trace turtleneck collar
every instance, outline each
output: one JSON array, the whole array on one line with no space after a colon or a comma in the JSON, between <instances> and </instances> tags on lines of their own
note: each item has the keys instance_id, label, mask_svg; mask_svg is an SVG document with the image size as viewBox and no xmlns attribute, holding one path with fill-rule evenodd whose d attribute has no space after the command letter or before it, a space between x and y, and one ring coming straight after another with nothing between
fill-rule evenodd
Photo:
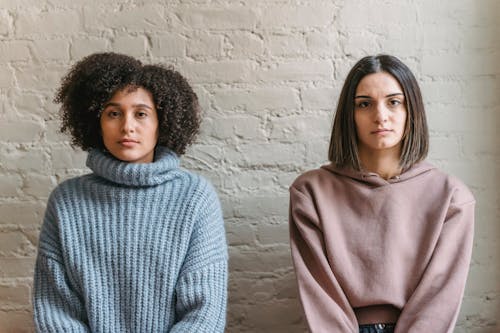
<instances>
[{"instance_id":1,"label":"turtleneck collar","mask_svg":"<svg viewBox=\"0 0 500 333\"><path fill-rule=\"evenodd\" d=\"M155 150L155 157L153 162L149 163L131 163L122 161L117 159L110 154L99 149L94 149L89 152L87 159L86 164L95 174L112 182L129 186L152 186L161 184L176 177L177 173L173 172L179 168L179 159L176 154L165 147L158 146Z\"/></svg>"}]
</instances>

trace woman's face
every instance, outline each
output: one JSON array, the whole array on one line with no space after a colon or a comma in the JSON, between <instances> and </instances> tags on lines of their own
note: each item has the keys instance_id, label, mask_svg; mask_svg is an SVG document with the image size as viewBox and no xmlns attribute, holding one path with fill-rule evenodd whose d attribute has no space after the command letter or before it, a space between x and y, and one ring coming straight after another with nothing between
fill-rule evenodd
<instances>
[{"instance_id":1,"label":"woman's face","mask_svg":"<svg viewBox=\"0 0 500 333\"><path fill-rule=\"evenodd\" d=\"M133 163L148 163L153 161L154 155L154 151L158 138L158 118L155 106L150 92L140 87L134 90L130 90L127 87L115 93L112 97L105 105L100 120L103 142L106 149L115 157L120 160Z\"/></svg>"},{"instance_id":2,"label":"woman's face","mask_svg":"<svg viewBox=\"0 0 500 333\"><path fill-rule=\"evenodd\" d=\"M355 94L354 118L357 132L358 142L358 148L360 152L376 153L384 151L388 152L392 151L399 158L402 139L404 134L407 115L406 103L402 88L399 83L393 76L386 72L379 72L367 75L358 84Z\"/></svg>"}]
</instances>

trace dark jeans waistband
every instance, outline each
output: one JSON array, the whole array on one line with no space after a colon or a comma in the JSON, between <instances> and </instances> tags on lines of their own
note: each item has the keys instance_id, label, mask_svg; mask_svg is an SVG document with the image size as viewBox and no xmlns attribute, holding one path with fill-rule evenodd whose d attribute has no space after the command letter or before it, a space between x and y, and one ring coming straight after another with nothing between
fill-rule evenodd
<instances>
[{"instance_id":1,"label":"dark jeans waistband","mask_svg":"<svg viewBox=\"0 0 500 333\"><path fill-rule=\"evenodd\" d=\"M377 324L373 324L361 325L359 327L359 333L393 333L394 331L395 325L393 324L386 324L381 323Z\"/></svg>"}]
</instances>

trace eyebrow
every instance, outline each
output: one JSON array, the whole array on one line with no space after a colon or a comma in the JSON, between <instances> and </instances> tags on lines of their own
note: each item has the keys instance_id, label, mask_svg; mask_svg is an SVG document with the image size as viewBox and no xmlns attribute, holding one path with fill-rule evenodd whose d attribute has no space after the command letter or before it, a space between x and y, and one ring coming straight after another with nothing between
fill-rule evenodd
<instances>
[{"instance_id":1,"label":"eyebrow","mask_svg":"<svg viewBox=\"0 0 500 333\"><path fill-rule=\"evenodd\" d=\"M404 96L404 95L405 94L397 92L399 93L395 93L389 94L385 96L387 98L388 97L401 96L399 95ZM371 99L372 97L365 95L358 95L354 97L354 99L363 98L367 99Z\"/></svg>"},{"instance_id":2,"label":"eyebrow","mask_svg":"<svg viewBox=\"0 0 500 333\"><path fill-rule=\"evenodd\" d=\"M154 109L148 105L140 103L138 104L133 104L132 106L136 108L141 107L146 108L152 110ZM104 107L105 108L109 106L121 107L121 104L112 102L109 102L105 104Z\"/></svg>"}]
</instances>

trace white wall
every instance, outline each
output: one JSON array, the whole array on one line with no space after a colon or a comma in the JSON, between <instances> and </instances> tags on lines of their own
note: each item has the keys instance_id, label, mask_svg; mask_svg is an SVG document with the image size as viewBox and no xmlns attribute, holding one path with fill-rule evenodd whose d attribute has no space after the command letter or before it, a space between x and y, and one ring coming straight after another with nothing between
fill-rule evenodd
<instances>
[{"instance_id":1,"label":"white wall","mask_svg":"<svg viewBox=\"0 0 500 333\"><path fill-rule=\"evenodd\" d=\"M60 79L72 63L95 51L123 52L149 62L171 63L188 78L199 95L204 111L202 133L183 161L184 166L206 175L216 186L223 202L231 259L228 332L303 332L305 327L297 297L288 244L288 186L298 174L325 162L333 109L347 70L362 56L384 52L398 56L413 69L423 88L432 136L430 160L449 172L462 178L474 192L478 202L474 255L464 303L456 332L500 332L500 224L500 144L496 133L500 125L500 0L330 0L264 0L242 1L220 0L125 1L69 0L0 0L0 332L31 332L31 280L38 233L46 200L52 188L62 180L85 172L85 153L71 150L67 137L58 133L58 107L51 102Z\"/></svg>"}]
</instances>

